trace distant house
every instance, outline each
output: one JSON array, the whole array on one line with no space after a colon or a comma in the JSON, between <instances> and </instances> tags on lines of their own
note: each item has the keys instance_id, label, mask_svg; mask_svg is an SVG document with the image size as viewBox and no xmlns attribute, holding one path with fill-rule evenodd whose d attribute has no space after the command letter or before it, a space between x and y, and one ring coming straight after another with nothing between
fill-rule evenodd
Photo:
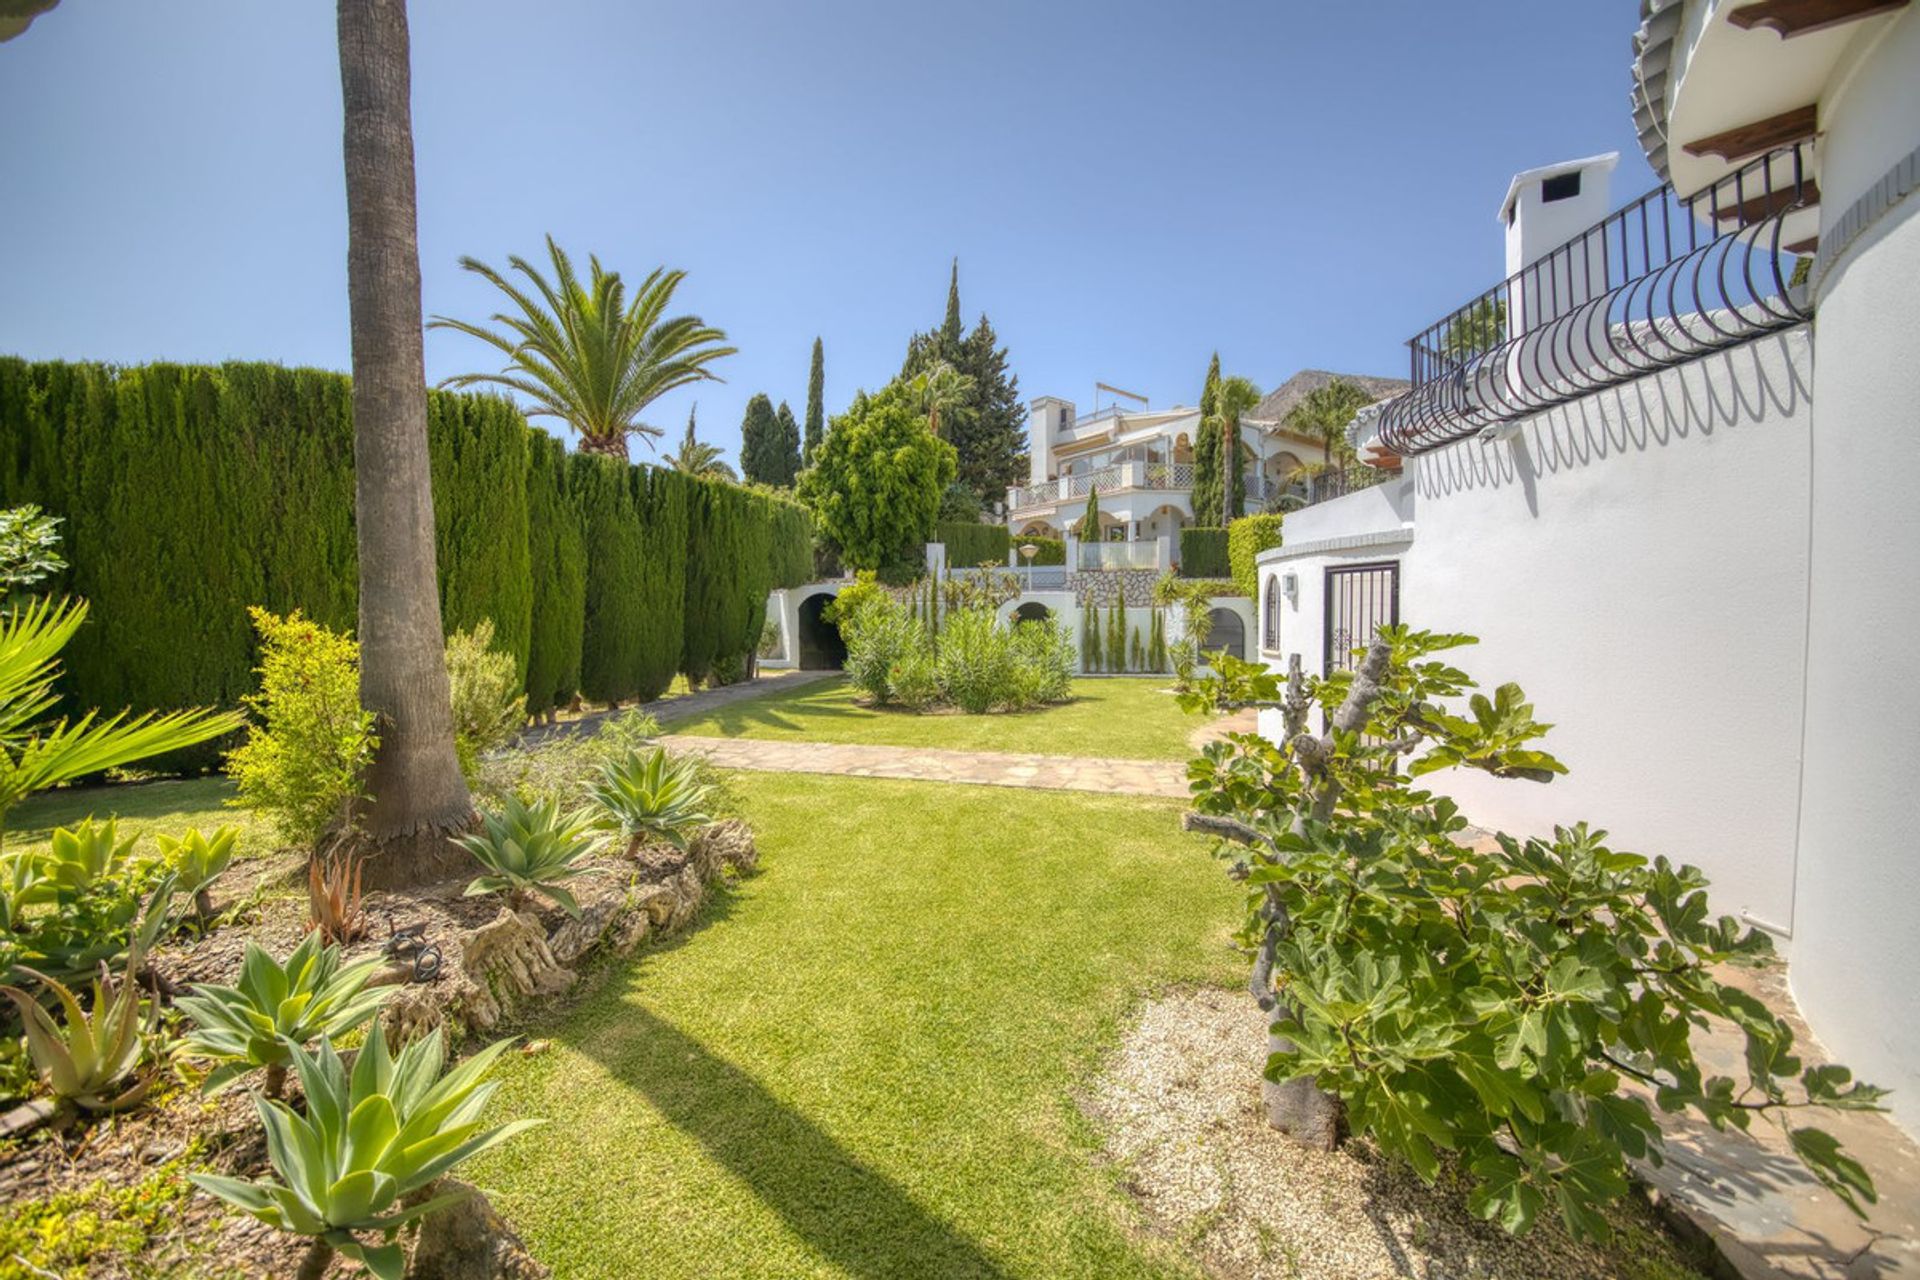
<instances>
[{"instance_id":1,"label":"distant house","mask_svg":"<svg viewBox=\"0 0 1920 1280\"><path fill-rule=\"evenodd\" d=\"M1176 544L1179 531L1193 523L1193 446L1200 423L1200 410L1187 406L1129 409L1115 403L1078 415L1071 401L1044 395L1031 402L1029 420L1030 483L1007 490L1007 521L1013 535L1060 537L1081 523L1089 494L1097 489L1102 541L1136 544L1139 567L1166 567L1164 563L1149 564L1164 547ZM1327 459L1323 440L1285 426L1285 416L1312 391L1340 377L1380 399L1407 389L1406 381L1310 370L1292 376L1242 419L1241 446L1246 454L1246 499L1249 510L1265 510L1297 487L1297 472Z\"/></svg>"}]
</instances>

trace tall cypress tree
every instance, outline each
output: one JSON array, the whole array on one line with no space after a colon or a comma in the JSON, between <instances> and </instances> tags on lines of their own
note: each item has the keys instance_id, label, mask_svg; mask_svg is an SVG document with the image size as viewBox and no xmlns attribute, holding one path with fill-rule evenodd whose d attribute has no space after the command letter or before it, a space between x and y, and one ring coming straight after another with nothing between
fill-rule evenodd
<instances>
[{"instance_id":1,"label":"tall cypress tree","mask_svg":"<svg viewBox=\"0 0 1920 1280\"><path fill-rule=\"evenodd\" d=\"M1220 527L1223 515L1223 499L1221 437L1217 416L1216 394L1220 378L1220 361L1216 351L1210 363L1201 395L1199 424L1194 445L1192 501L1195 525L1201 527Z\"/></svg>"},{"instance_id":2,"label":"tall cypress tree","mask_svg":"<svg viewBox=\"0 0 1920 1280\"><path fill-rule=\"evenodd\" d=\"M783 484L784 462L780 439L780 427L771 401L764 393L756 393L747 404L741 428L740 460L743 475L747 480L772 485Z\"/></svg>"},{"instance_id":3,"label":"tall cypress tree","mask_svg":"<svg viewBox=\"0 0 1920 1280\"><path fill-rule=\"evenodd\" d=\"M949 292L944 320L938 335L938 340L941 356L952 362L954 355L958 350L963 337L957 278L957 256L952 261Z\"/></svg>"},{"instance_id":4,"label":"tall cypress tree","mask_svg":"<svg viewBox=\"0 0 1920 1280\"><path fill-rule=\"evenodd\" d=\"M822 340L817 336L813 345L808 384L808 395L805 415L802 465L811 465L820 444L824 428L823 391L824 387L823 348Z\"/></svg>"},{"instance_id":5,"label":"tall cypress tree","mask_svg":"<svg viewBox=\"0 0 1920 1280\"><path fill-rule=\"evenodd\" d=\"M800 429L788 404L783 400L779 405L775 416L778 428L777 443L777 459L782 478L775 483L783 487L791 487L802 463Z\"/></svg>"}]
</instances>

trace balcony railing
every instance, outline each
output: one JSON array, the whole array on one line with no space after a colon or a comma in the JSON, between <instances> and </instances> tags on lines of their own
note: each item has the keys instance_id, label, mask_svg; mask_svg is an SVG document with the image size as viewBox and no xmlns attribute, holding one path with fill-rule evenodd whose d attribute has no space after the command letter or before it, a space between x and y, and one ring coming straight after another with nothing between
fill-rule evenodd
<instances>
[{"instance_id":1,"label":"balcony railing","mask_svg":"<svg viewBox=\"0 0 1920 1280\"><path fill-rule=\"evenodd\" d=\"M1186 492L1194 485L1192 464L1130 461L1111 465L1088 473L1010 489L1008 503L1010 509L1017 511L1084 498L1096 487L1104 494L1135 490ZM1260 477L1249 475L1247 479L1251 497Z\"/></svg>"},{"instance_id":2,"label":"balcony railing","mask_svg":"<svg viewBox=\"0 0 1920 1280\"><path fill-rule=\"evenodd\" d=\"M1801 143L1764 155L1696 195L1679 199L1669 185L1642 197L1410 339L1412 389L1381 410L1379 440L1399 454L1417 454L1802 322L1811 314L1804 287L1791 284L1791 258L1810 247L1788 234L1789 219L1812 235L1812 218L1794 216L1818 203L1818 189L1810 174L1811 143Z\"/></svg>"},{"instance_id":3,"label":"balcony railing","mask_svg":"<svg viewBox=\"0 0 1920 1280\"><path fill-rule=\"evenodd\" d=\"M1328 501L1384 483L1393 473L1366 465L1354 465L1302 476L1279 495L1274 505L1280 511L1289 511Z\"/></svg>"}]
</instances>

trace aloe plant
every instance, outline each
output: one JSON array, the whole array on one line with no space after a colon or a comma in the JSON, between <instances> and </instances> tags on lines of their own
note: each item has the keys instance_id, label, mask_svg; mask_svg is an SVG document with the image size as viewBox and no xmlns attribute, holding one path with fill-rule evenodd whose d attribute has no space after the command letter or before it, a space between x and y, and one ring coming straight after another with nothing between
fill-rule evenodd
<instances>
[{"instance_id":1,"label":"aloe plant","mask_svg":"<svg viewBox=\"0 0 1920 1280\"><path fill-rule=\"evenodd\" d=\"M684 851L692 834L714 820L704 809L710 798L711 789L698 780L693 762L674 760L663 747L637 752L602 766L599 780L587 793L595 826L633 841L643 837L659 838Z\"/></svg>"},{"instance_id":2,"label":"aloe plant","mask_svg":"<svg viewBox=\"0 0 1920 1280\"><path fill-rule=\"evenodd\" d=\"M209 889L213 881L226 871L232 862L239 831L235 826L222 826L209 838L196 828L191 828L179 839L158 835L157 841L166 864L176 878L176 891L192 896L197 915L203 923L212 915Z\"/></svg>"},{"instance_id":3,"label":"aloe plant","mask_svg":"<svg viewBox=\"0 0 1920 1280\"><path fill-rule=\"evenodd\" d=\"M194 1185L279 1229L315 1239L302 1275L320 1275L332 1250L362 1263L378 1280L401 1280L405 1256L393 1237L400 1227L460 1199L466 1192L452 1192L409 1204L406 1199L465 1160L543 1121L523 1118L488 1130L478 1120L497 1084L482 1078L509 1042L492 1044L443 1074L444 1051L438 1030L390 1055L383 1031L375 1026L348 1073L329 1039L322 1039L316 1054L296 1046L290 1051L307 1103L304 1117L282 1103L255 1095L275 1178L254 1182L207 1174L189 1174ZM380 1232L381 1243L371 1246L356 1237L355 1232Z\"/></svg>"},{"instance_id":4,"label":"aloe plant","mask_svg":"<svg viewBox=\"0 0 1920 1280\"><path fill-rule=\"evenodd\" d=\"M577 901L559 882L584 872L577 860L593 846L587 835L589 820L578 812L564 812L556 799L543 799L530 806L511 796L499 814L484 814L481 832L456 838L488 871L466 886L467 897L506 891L518 899L530 891L540 892L572 916L580 915Z\"/></svg>"},{"instance_id":5,"label":"aloe plant","mask_svg":"<svg viewBox=\"0 0 1920 1280\"><path fill-rule=\"evenodd\" d=\"M265 1093L275 1098L283 1091L286 1067L299 1047L319 1037L338 1037L372 1020L392 988L366 986L381 962L378 956L343 967L340 948L325 944L318 932L309 932L283 965L257 944L249 942L236 986L199 984L175 1003L195 1024L182 1046L187 1053L213 1058L219 1063L204 1085L208 1092L220 1091L251 1070L266 1068Z\"/></svg>"},{"instance_id":6,"label":"aloe plant","mask_svg":"<svg viewBox=\"0 0 1920 1280\"><path fill-rule=\"evenodd\" d=\"M55 828L46 851L37 856L40 882L35 891L37 900L50 900L57 895L78 895L112 881L124 878L135 862L132 850L137 840L137 833L120 839L115 818L99 822L89 817L69 828Z\"/></svg>"},{"instance_id":7,"label":"aloe plant","mask_svg":"<svg viewBox=\"0 0 1920 1280\"><path fill-rule=\"evenodd\" d=\"M104 963L94 983L91 1011L83 1007L74 992L58 979L27 969L57 1001L65 1020L58 1023L40 1002L16 986L0 986L0 990L17 1005L22 1016L29 1055L43 1082L58 1101L92 1112L113 1112L138 1104L152 1088L152 1076L139 1073L157 1036L158 1004L143 1001L136 978L144 953L137 944L129 955L124 976L115 982Z\"/></svg>"}]
</instances>

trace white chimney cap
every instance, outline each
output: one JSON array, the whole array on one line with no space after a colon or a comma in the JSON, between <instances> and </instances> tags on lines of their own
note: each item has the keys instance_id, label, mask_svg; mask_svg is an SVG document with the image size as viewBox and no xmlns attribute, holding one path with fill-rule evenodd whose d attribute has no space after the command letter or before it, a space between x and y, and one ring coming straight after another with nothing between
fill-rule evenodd
<instances>
[{"instance_id":1,"label":"white chimney cap","mask_svg":"<svg viewBox=\"0 0 1920 1280\"><path fill-rule=\"evenodd\" d=\"M1513 205L1523 188L1530 184L1572 172L1594 170L1608 174L1616 167L1621 154L1617 151L1530 169L1514 175L1499 208L1497 220L1506 224Z\"/></svg>"}]
</instances>

